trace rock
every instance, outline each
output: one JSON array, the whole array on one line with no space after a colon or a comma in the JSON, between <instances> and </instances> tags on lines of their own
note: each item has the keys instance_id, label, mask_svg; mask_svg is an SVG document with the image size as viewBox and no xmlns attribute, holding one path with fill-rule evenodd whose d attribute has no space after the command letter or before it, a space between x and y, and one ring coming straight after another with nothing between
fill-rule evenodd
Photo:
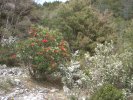
<instances>
[{"instance_id":1,"label":"rock","mask_svg":"<svg viewBox=\"0 0 133 100\"><path fill-rule=\"evenodd\" d=\"M5 94L5 91L1 90L0 91L0 95Z\"/></svg>"},{"instance_id":2,"label":"rock","mask_svg":"<svg viewBox=\"0 0 133 100\"><path fill-rule=\"evenodd\" d=\"M5 64L1 66L0 67L1 68L3 69L7 67Z\"/></svg>"},{"instance_id":3,"label":"rock","mask_svg":"<svg viewBox=\"0 0 133 100\"><path fill-rule=\"evenodd\" d=\"M75 82L79 84L77 85L82 85L82 81L80 79Z\"/></svg>"},{"instance_id":4,"label":"rock","mask_svg":"<svg viewBox=\"0 0 133 100\"><path fill-rule=\"evenodd\" d=\"M53 89L49 91L53 93L55 92L58 92L60 90L56 89Z\"/></svg>"},{"instance_id":5,"label":"rock","mask_svg":"<svg viewBox=\"0 0 133 100\"><path fill-rule=\"evenodd\" d=\"M25 91L22 89L17 89L17 91L16 89L14 93L17 94L23 94Z\"/></svg>"},{"instance_id":6,"label":"rock","mask_svg":"<svg viewBox=\"0 0 133 100\"><path fill-rule=\"evenodd\" d=\"M22 100L44 100L44 98L43 94L30 94L26 96L24 96Z\"/></svg>"},{"instance_id":7,"label":"rock","mask_svg":"<svg viewBox=\"0 0 133 100\"><path fill-rule=\"evenodd\" d=\"M8 93L2 92L5 90L0 91L0 100L67 100L65 99L59 99L60 97L61 96L57 94L59 94L63 95L63 93L59 93L59 89L53 88L52 89L43 87L42 86L38 86L38 84L36 83L31 83L27 85L26 81L27 82L29 82L24 79L29 79L29 77L28 73L26 69L20 68L15 67L11 68L6 67L6 65L2 65L4 66L0 66L0 82L4 82L9 84L6 85L9 85L11 91L8 91Z\"/></svg>"},{"instance_id":8,"label":"rock","mask_svg":"<svg viewBox=\"0 0 133 100\"><path fill-rule=\"evenodd\" d=\"M48 93L50 90L46 88L42 89L41 90L40 88L39 93Z\"/></svg>"},{"instance_id":9,"label":"rock","mask_svg":"<svg viewBox=\"0 0 133 100\"><path fill-rule=\"evenodd\" d=\"M22 82L18 79L13 80L15 81L16 85L20 85L21 83Z\"/></svg>"},{"instance_id":10,"label":"rock","mask_svg":"<svg viewBox=\"0 0 133 100\"><path fill-rule=\"evenodd\" d=\"M10 70L7 74L13 75L14 74L12 70Z\"/></svg>"},{"instance_id":11,"label":"rock","mask_svg":"<svg viewBox=\"0 0 133 100\"><path fill-rule=\"evenodd\" d=\"M20 75L18 76L22 75L22 73L20 70L17 75Z\"/></svg>"},{"instance_id":12,"label":"rock","mask_svg":"<svg viewBox=\"0 0 133 100\"><path fill-rule=\"evenodd\" d=\"M21 82L19 79L12 79L11 81L11 85L12 84L15 86L20 86Z\"/></svg>"},{"instance_id":13,"label":"rock","mask_svg":"<svg viewBox=\"0 0 133 100\"><path fill-rule=\"evenodd\" d=\"M70 89L66 86L63 86L64 93L67 95L70 93Z\"/></svg>"}]
</instances>

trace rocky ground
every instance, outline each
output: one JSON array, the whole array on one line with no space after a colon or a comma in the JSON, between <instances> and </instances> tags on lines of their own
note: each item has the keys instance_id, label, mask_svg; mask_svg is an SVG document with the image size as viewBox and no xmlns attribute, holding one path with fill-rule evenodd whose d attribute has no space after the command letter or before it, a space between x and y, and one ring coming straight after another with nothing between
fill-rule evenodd
<instances>
[{"instance_id":1,"label":"rocky ground","mask_svg":"<svg viewBox=\"0 0 133 100\"><path fill-rule=\"evenodd\" d=\"M16 67L10 68L5 65L0 65L0 100L67 100L65 95L60 87L55 84L44 82L45 81L38 82L31 79L26 69L18 67Z\"/></svg>"}]
</instances>

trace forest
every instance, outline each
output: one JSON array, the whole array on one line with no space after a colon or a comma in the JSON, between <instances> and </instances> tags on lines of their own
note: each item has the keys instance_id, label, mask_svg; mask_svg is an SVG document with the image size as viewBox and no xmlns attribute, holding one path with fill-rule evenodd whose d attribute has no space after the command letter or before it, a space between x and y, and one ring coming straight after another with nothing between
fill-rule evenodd
<instances>
[{"instance_id":1,"label":"forest","mask_svg":"<svg viewBox=\"0 0 133 100\"><path fill-rule=\"evenodd\" d=\"M33 0L0 0L0 100L133 100L133 0L69 0L65 2L58 1L48 2L44 2L43 5L37 3ZM42 89L48 92L42 92ZM29 91L28 95L26 91Z\"/></svg>"}]
</instances>

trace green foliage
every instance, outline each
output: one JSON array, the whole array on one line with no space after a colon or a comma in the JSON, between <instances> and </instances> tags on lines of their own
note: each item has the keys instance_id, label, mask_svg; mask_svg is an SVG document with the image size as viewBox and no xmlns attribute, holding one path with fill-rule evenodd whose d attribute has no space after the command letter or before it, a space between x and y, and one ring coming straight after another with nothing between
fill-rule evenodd
<instances>
[{"instance_id":1,"label":"green foliage","mask_svg":"<svg viewBox=\"0 0 133 100\"><path fill-rule=\"evenodd\" d=\"M95 92L97 93L94 93L90 100L124 100L124 98L122 97L124 97L121 91L122 90L120 90L116 88L112 85L110 84L105 84L107 85L103 85L98 91Z\"/></svg>"},{"instance_id":2,"label":"green foliage","mask_svg":"<svg viewBox=\"0 0 133 100\"><path fill-rule=\"evenodd\" d=\"M20 54L20 56L24 62L25 64L29 66L31 71L30 70L31 75L32 75L36 78L35 74L36 75L40 75L38 74L44 75L40 77L44 77L46 76L45 75L53 73L53 72L58 71L58 68L60 64L62 64L69 59L69 51L68 47L67 42L63 40L62 34L56 31L51 31L48 29L43 28L41 27L35 26L31 28L29 32L30 33L30 37L25 40L20 42L18 45L18 50Z\"/></svg>"},{"instance_id":3,"label":"green foliage","mask_svg":"<svg viewBox=\"0 0 133 100\"><path fill-rule=\"evenodd\" d=\"M50 10L55 10L55 7L56 9L59 5L60 4L62 3L59 1L54 1L52 2L44 2L43 6L45 7L43 8L48 8Z\"/></svg>"},{"instance_id":4,"label":"green foliage","mask_svg":"<svg viewBox=\"0 0 133 100\"><path fill-rule=\"evenodd\" d=\"M92 53L94 53L94 48L95 48L97 43L103 43L106 41L114 40L115 41L116 34L116 30L113 26L114 23L113 22L111 15L111 13L100 14L100 12L92 6L91 5L91 1L89 0L72 0L66 3L62 3L56 6L54 10L49 9L49 6L45 6L42 8L45 13L43 15L43 19L40 24L51 29L59 29L60 32L63 33L63 34L65 38L68 42L70 46L71 50L75 50L80 49L85 51L89 51ZM53 4L51 2L50 7L55 4Z\"/></svg>"},{"instance_id":5,"label":"green foliage","mask_svg":"<svg viewBox=\"0 0 133 100\"><path fill-rule=\"evenodd\" d=\"M133 1L131 0L126 1L128 0L96 0L94 1L92 0L93 4L94 5L103 12L109 10L107 11L112 11L114 16L117 17L121 17L125 19L131 19L133 16L132 17L133 9Z\"/></svg>"},{"instance_id":6,"label":"green foliage","mask_svg":"<svg viewBox=\"0 0 133 100\"><path fill-rule=\"evenodd\" d=\"M125 29L125 33L123 39L124 37L124 40L128 43L131 48L133 48L133 28L132 30L133 24L133 20L129 20L131 21L128 21L127 26Z\"/></svg>"},{"instance_id":7,"label":"green foliage","mask_svg":"<svg viewBox=\"0 0 133 100\"><path fill-rule=\"evenodd\" d=\"M59 17L58 18L60 22L59 27L60 31L64 34L70 45L73 50L78 49L90 51L92 53L94 52L94 48L95 48L97 43L103 43L106 41L115 40L116 31L113 27L113 22L110 21L112 21L110 13L108 15L108 13L104 15L100 14L99 11L92 7L90 1L86 0L71 0L69 3L63 4L60 6L58 14Z\"/></svg>"}]
</instances>

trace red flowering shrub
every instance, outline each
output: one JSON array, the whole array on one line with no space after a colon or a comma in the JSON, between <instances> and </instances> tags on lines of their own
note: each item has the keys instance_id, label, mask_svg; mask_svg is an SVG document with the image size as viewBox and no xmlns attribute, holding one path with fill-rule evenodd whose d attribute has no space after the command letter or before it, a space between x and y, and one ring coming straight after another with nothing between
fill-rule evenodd
<instances>
[{"instance_id":1,"label":"red flowering shrub","mask_svg":"<svg viewBox=\"0 0 133 100\"><path fill-rule=\"evenodd\" d=\"M20 54L20 57L24 62L28 67L29 65L30 73L36 77L38 77L35 75L41 75L51 74L53 72L57 71L60 64L62 64L68 60L70 55L69 56L69 51L67 42L63 40L62 34L56 31L51 31L47 29L40 27L32 27L31 29L30 27L29 34L30 34L29 38L24 41L20 41L18 47L19 47L18 50Z\"/></svg>"}]
</instances>

